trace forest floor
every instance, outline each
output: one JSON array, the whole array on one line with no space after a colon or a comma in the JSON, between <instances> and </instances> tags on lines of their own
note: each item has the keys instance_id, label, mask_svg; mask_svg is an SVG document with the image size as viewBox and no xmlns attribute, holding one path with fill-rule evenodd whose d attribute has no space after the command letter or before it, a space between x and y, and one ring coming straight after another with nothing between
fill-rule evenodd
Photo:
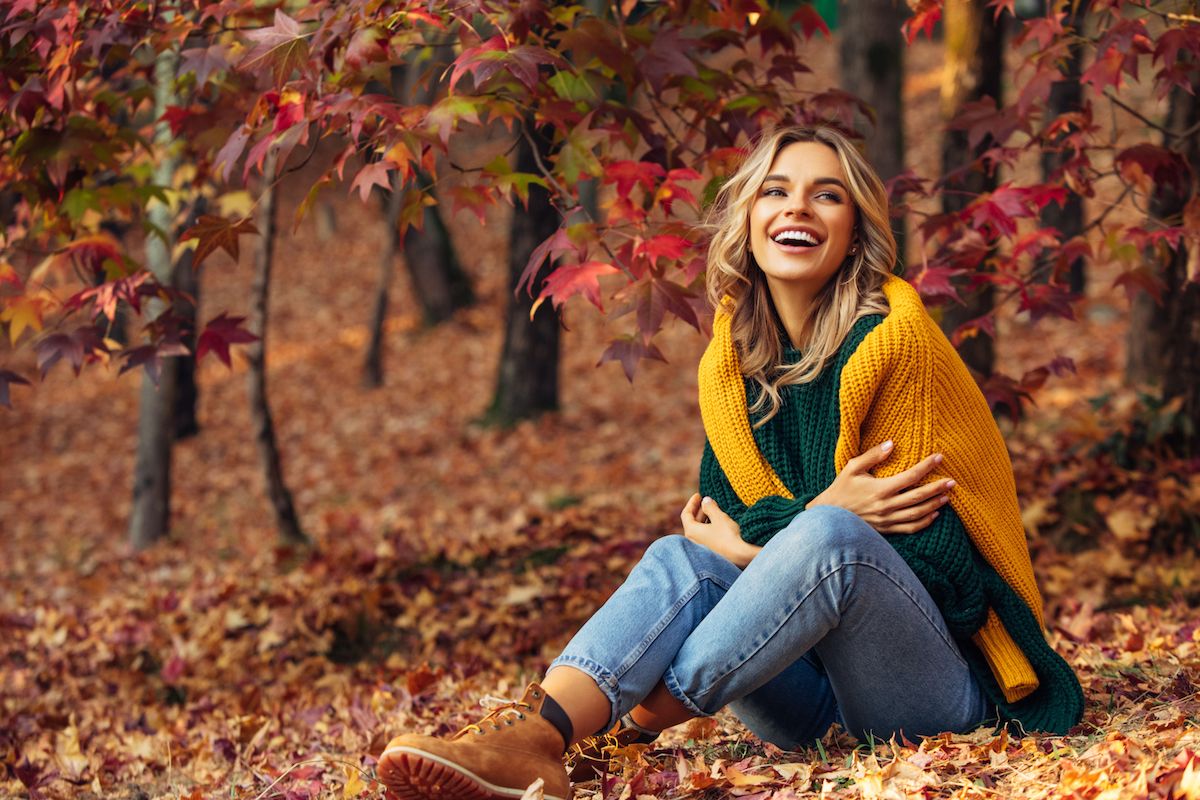
<instances>
[{"instance_id":1,"label":"forest floor","mask_svg":"<svg viewBox=\"0 0 1200 800\"><path fill-rule=\"evenodd\" d=\"M46 798L349 798L381 794L373 779L374 756L400 731L449 733L478 716L480 697L518 695L628 571L650 540L676 530L680 507L695 487L703 435L697 412L695 366L704 341L681 324L664 332L665 364L648 362L630 387L616 365L594 366L610 331L586 306L568 306L562 370L562 410L506 431L480 427L495 378L504 298L504 210L485 228L466 215L451 221L456 241L480 293L480 302L434 330L421 330L399 274L388 329L385 387L360 389L360 368L383 231L377 205L338 199L336 234L323 240L310 219L280 239L268 342L269 392L289 482L313 551L277 547L249 426L243 361L228 370L211 357L201 366L200 434L175 447L172 534L151 550L133 555L125 545L137 412L138 379L94 366L77 380L62 368L32 390L18 387L0 428L0 532L5 549L0 615L0 796ZM1076 323L1005 318L1000 330L1000 366L1014 374L1056 352L1074 357L1078 373L1051 379L1023 424L1007 428L1054 645L1078 671L1088 701L1084 721L1068 735L1014 738L991 731L861 747L835 730L811 750L785 753L754 738L727 713L668 732L651 750L625 752L609 778L576 787L583 798L1007 797L1200 799L1200 628L1194 603L1200 580L1194 554L1169 557L1146 550L1137 516L1116 497L1094 501L1068 541L1046 533L1064 528L1055 454L1061 440L1107 424L1087 400L1123 391L1120 367L1128 303L1101 271ZM244 312L250 270L221 256L205 267L202 316ZM1200 502L1200 483L1181 487Z\"/></svg>"}]
</instances>

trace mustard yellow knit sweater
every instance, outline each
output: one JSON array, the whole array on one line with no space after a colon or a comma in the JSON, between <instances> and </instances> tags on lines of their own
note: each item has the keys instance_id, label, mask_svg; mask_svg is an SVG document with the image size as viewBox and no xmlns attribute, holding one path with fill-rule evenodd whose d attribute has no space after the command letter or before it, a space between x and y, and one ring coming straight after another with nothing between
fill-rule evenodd
<instances>
[{"instance_id":1,"label":"mustard yellow knit sweater","mask_svg":"<svg viewBox=\"0 0 1200 800\"><path fill-rule=\"evenodd\" d=\"M839 391L840 425L834 457L836 471L840 471L850 458L890 438L895 442L894 453L873 474L882 477L902 471L931 453L942 452L946 458L933 479L955 478L957 485L950 493L950 502L979 553L1030 609L1040 630L1043 626L1042 600L1035 581L1018 506L1012 469L1007 450L984 398L956 351L925 309L915 290L905 280L891 275L883 286L891 312L862 340L842 369ZM714 336L700 363L699 375L701 411L710 446L734 491L747 507L768 496L792 498L790 491L756 445L750 425L745 386L727 314L719 311L714 322ZM1038 675L992 608L974 638L1008 703L1015 703L1038 689Z\"/></svg>"}]
</instances>

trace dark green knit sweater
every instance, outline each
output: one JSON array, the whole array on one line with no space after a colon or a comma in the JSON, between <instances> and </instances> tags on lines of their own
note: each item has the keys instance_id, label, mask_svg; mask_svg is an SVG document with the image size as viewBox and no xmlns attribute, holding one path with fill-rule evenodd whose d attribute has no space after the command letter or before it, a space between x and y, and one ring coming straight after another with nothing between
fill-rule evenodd
<instances>
[{"instance_id":1,"label":"dark green knit sweater","mask_svg":"<svg viewBox=\"0 0 1200 800\"><path fill-rule=\"evenodd\" d=\"M1017 721L1026 729L1064 733L1081 719L1083 704L1082 692L1074 672L1048 644L1037 621L1024 602L977 551L957 513L947 503L932 524L919 533L884 536L910 566L934 599L971 669L1003 719ZM700 494L711 497L739 524L744 541L762 546L781 530L836 478L834 455L840 427L839 389L842 370L864 337L884 319L879 314L858 319L837 353L815 380L808 383L783 387L780 412L752 433L758 448L796 499L769 496L746 508L722 470L710 444L706 441L700 469ZM981 651L971 639L984 622L990 605L1038 674L1039 688L1015 704L1007 702ZM757 382L746 380L748 405L752 405L760 392ZM784 361L792 364L802 357L799 351L785 346Z\"/></svg>"}]
</instances>

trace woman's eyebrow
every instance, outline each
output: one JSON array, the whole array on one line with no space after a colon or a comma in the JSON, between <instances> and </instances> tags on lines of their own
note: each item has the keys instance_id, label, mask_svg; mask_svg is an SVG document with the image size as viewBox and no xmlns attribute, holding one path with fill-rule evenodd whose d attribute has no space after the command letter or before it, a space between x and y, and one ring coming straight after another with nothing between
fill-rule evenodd
<instances>
[{"instance_id":1,"label":"woman's eyebrow","mask_svg":"<svg viewBox=\"0 0 1200 800\"><path fill-rule=\"evenodd\" d=\"M848 192L847 188L841 180L835 177L818 177L812 182L817 185L830 184L838 186L844 191ZM778 174L772 174L765 177L763 183L774 182L791 183L789 176Z\"/></svg>"}]
</instances>

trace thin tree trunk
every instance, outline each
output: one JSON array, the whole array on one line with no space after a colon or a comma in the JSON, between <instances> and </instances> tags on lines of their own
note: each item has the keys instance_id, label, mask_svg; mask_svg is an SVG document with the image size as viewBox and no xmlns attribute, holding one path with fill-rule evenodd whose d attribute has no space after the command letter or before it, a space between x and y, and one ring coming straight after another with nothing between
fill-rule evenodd
<instances>
[{"instance_id":1,"label":"thin tree trunk","mask_svg":"<svg viewBox=\"0 0 1200 800\"><path fill-rule=\"evenodd\" d=\"M1197 246L1184 244L1163 262L1155 249L1149 249L1145 254L1147 263L1157 268L1164 286L1161 304L1157 304L1145 291L1136 295L1131 310L1126 373L1131 382L1156 384L1161 387L1163 400L1182 398L1182 412L1191 422L1192 434L1179 444L1181 451L1189 455L1200 454L1200 282L1188 278L1188 260L1197 256L1188 250ZM1194 177L1192 186L1158 185L1150 203L1150 215L1164 225L1177 225L1194 186ZM1167 130L1179 133L1200 124L1200 103L1195 95L1174 86L1169 97ZM1200 144L1195 136L1174 141L1174 147L1188 162L1193 176L1200 175ZM1166 140L1163 146L1172 147L1172 142ZM1193 90L1200 92L1200 83Z\"/></svg>"},{"instance_id":2,"label":"thin tree trunk","mask_svg":"<svg viewBox=\"0 0 1200 800\"><path fill-rule=\"evenodd\" d=\"M198 389L196 374L197 314L200 296L199 276L193 267L194 251L190 249L183 252L174 268L173 286L191 297L191 302L181 301L175 310L186 321L184 327L190 332L183 338L190 354L178 358L176 362L177 379L175 400L173 407L173 427L175 440L181 440L197 434L199 430L197 417ZM207 199L198 195L193 202L185 227L191 227L197 218L207 212Z\"/></svg>"},{"instance_id":3,"label":"thin tree trunk","mask_svg":"<svg viewBox=\"0 0 1200 800\"><path fill-rule=\"evenodd\" d=\"M393 179L391 190L384 195L383 204L388 230L384 248L380 255L380 277L373 306L367 351L364 360L363 384L372 388L383 385L383 331L389 304L389 290L393 275L395 254L402 250L413 293L421 309L424 325L432 326L447 320L458 310L474 303L475 297L469 278L457 258L448 231L436 206L424 206L421 229L409 226L401 240L399 236L399 222L406 187L399 180ZM436 97L438 85L436 81L424 88L419 85L421 67L415 51L408 59L403 70L392 68L392 90L407 105L427 105ZM453 51L446 45L434 47L434 70L453 60ZM432 183L430 177L418 171L414 181L426 191Z\"/></svg>"},{"instance_id":4,"label":"thin tree trunk","mask_svg":"<svg viewBox=\"0 0 1200 800\"><path fill-rule=\"evenodd\" d=\"M171 459L173 433L172 412L174 401L176 371L173 359L168 359L160 371L158 385L143 371L140 399L137 447L131 512L128 527L129 540L134 549L143 550L168 533L170 513ZM179 56L172 47L158 53L155 62L155 114L158 119L175 100L174 84ZM158 162L154 170L154 183L159 186L170 186L179 160L170 146L173 139L167 122L158 122L154 139ZM170 247L159 236L147 236L145 246L146 265L161 284L168 285L172 279ZM168 235L171 229L171 211L165 204L156 203L146 212L149 222ZM152 318L163 311L163 302L154 297L147 305L147 316Z\"/></svg>"},{"instance_id":5,"label":"thin tree trunk","mask_svg":"<svg viewBox=\"0 0 1200 800\"><path fill-rule=\"evenodd\" d=\"M839 2L841 82L845 90L863 99L874 110L875 118L866 139L865 155L884 181L889 180L904 171L904 136L902 90L904 71L904 45L900 30L908 9L897 0L861 0L852 4L846 0ZM896 223L898 251L902 258L905 251L905 233L903 221Z\"/></svg>"},{"instance_id":6,"label":"thin tree trunk","mask_svg":"<svg viewBox=\"0 0 1200 800\"><path fill-rule=\"evenodd\" d=\"M287 544L308 544L310 540L301 529L292 498L283 478L281 460L267 398L265 359L270 277L273 262L276 221L275 153L270 151L263 163L264 187L260 197L257 224L260 234L255 251L255 268L251 294L251 306L247 328L259 338L247 347L246 352L249 361L248 390L254 436L263 468L266 486L280 539Z\"/></svg>"},{"instance_id":7,"label":"thin tree trunk","mask_svg":"<svg viewBox=\"0 0 1200 800\"><path fill-rule=\"evenodd\" d=\"M533 250L556 231L559 225L559 215L552 205L548 191L534 184L530 186L528 210L514 209L509 247L510 299L506 319L506 334L498 372L495 394L486 418L491 424L508 425L558 407L559 320L549 304L544 304L531 321L530 316L533 300L525 290L514 294L521 274ZM532 146L523 136L518 146L517 171L535 173L539 171ZM548 262L531 285L539 288L542 279L554 266ZM543 162L549 154L549 148L535 131L532 137L539 142ZM531 131L532 122L526 121Z\"/></svg>"},{"instance_id":8,"label":"thin tree trunk","mask_svg":"<svg viewBox=\"0 0 1200 800\"><path fill-rule=\"evenodd\" d=\"M1065 114L1080 111L1083 91L1080 83L1082 50L1078 45L1070 46L1063 79L1054 83L1051 88L1045 116L1047 121L1053 121ZM1060 207L1057 203L1049 203L1042 209L1040 223L1044 227L1053 227L1060 231L1062 240L1066 241L1079 235L1083 228L1083 200L1076 192L1068 191L1066 204ZM1077 256L1069 266L1068 280L1071 293L1082 295L1087 287L1084 260ZM1042 152L1041 165L1044 180L1048 180L1067 160L1064 153L1047 149ZM1088 0L1082 0L1067 24L1077 29L1085 18ZM1043 268L1042 281L1047 283L1051 278L1049 269Z\"/></svg>"},{"instance_id":9,"label":"thin tree trunk","mask_svg":"<svg viewBox=\"0 0 1200 800\"><path fill-rule=\"evenodd\" d=\"M470 282L456 255L447 229L436 206L426 206L423 211L423 228L419 230L410 226L403 238L403 255L414 291L421 305L424 323L429 327L450 318L454 312L474 303L474 295ZM427 185L432 181L419 172L415 179Z\"/></svg>"},{"instance_id":10,"label":"thin tree trunk","mask_svg":"<svg viewBox=\"0 0 1200 800\"><path fill-rule=\"evenodd\" d=\"M399 175L392 175L392 190L382 194L386 227L386 235L379 262L380 276L375 296L369 330L369 341L364 361L363 384L369 388L377 388L383 384L383 372L382 359L385 323L389 301L389 289L393 276L394 262L398 252L400 240L398 222L403 196Z\"/></svg>"},{"instance_id":11,"label":"thin tree trunk","mask_svg":"<svg viewBox=\"0 0 1200 800\"><path fill-rule=\"evenodd\" d=\"M447 319L456 311L474 303L474 295L469 279L460 264L437 206L424 206L421 230L411 226L406 231L401 244L414 292L421 306L425 325L435 325ZM428 105L437 97L441 82L435 77L431 77L427 86L422 86L419 81L423 66L415 51L406 61L400 89L402 101L407 105ZM434 47L428 70L435 76L454 60L454 50L447 43ZM418 171L414 181L426 192L432 181L430 177ZM402 201L395 208L395 214L389 217L390 224L397 225Z\"/></svg>"},{"instance_id":12,"label":"thin tree trunk","mask_svg":"<svg viewBox=\"0 0 1200 800\"><path fill-rule=\"evenodd\" d=\"M322 200L317 203L315 211L315 220L316 234L319 241L326 241L333 238L337 233L336 213L333 204L327 200Z\"/></svg>"},{"instance_id":13,"label":"thin tree trunk","mask_svg":"<svg viewBox=\"0 0 1200 800\"><path fill-rule=\"evenodd\" d=\"M945 77L942 88L942 118L947 121L957 115L964 104L989 96L1001 105L1001 79L1003 74L1002 27L992 22L992 11L974 0L947 0L944 7ZM994 286L988 282L981 289L963 293L964 305L950 303L945 306L941 323L948 336L964 323L990 313L994 308ZM995 144L991 136L985 136L973 152L969 146L966 130L945 130L942 151L942 173L948 175L959 170ZM976 170L971 170L948 186L951 191L943 192L942 203L945 213L960 211L973 196L996 188L996 179ZM995 361L994 340L983 334L967 338L959 347L960 354L971 369L984 379L992 374Z\"/></svg>"}]
</instances>

